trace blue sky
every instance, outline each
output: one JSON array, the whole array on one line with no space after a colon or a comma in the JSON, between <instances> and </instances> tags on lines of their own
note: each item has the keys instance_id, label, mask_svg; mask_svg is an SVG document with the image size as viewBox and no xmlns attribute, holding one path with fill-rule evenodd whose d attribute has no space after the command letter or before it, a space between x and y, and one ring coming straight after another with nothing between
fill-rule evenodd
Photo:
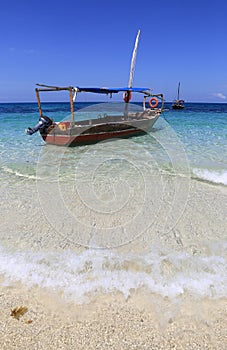
<instances>
[{"instance_id":1,"label":"blue sky","mask_svg":"<svg viewBox=\"0 0 227 350\"><path fill-rule=\"evenodd\" d=\"M1 0L0 5L0 51L0 102L35 102L35 82L63 86L67 85L80 86L107 86L111 87L126 86L128 82L131 56L137 32L141 28L141 34L138 51L133 86L152 87L154 92L163 92L168 102L176 98L178 81L181 82L181 97L188 102L227 102L227 0L164 0L160 1L98 0ZM48 100L57 100L59 96L48 96Z\"/></svg>"}]
</instances>

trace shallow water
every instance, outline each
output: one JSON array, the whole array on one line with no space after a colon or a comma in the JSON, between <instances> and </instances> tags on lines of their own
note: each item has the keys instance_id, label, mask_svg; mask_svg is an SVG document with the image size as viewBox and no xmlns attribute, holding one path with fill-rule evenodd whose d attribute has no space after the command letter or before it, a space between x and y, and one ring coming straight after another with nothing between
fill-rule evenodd
<instances>
[{"instance_id":1,"label":"shallow water","mask_svg":"<svg viewBox=\"0 0 227 350\"><path fill-rule=\"evenodd\" d=\"M0 104L1 131L0 142L1 163L0 168L2 221L0 231L1 244L0 253L0 272L5 278L5 283L20 281L29 286L36 285L60 292L79 303L88 301L98 294L120 292L127 298L136 290L146 289L153 293L171 298L180 298L187 294L201 298L221 298L226 296L226 188L227 180L226 157L227 151L226 128L227 104L187 104L184 111L166 110L149 134L125 140L117 140L73 148L63 148L44 144L39 135L27 136L23 130L35 124L38 117L36 104ZM45 104L47 114L52 117L57 113L60 120L68 115L68 104L53 104ZM77 107L89 106L84 104Z\"/></svg>"}]
</instances>

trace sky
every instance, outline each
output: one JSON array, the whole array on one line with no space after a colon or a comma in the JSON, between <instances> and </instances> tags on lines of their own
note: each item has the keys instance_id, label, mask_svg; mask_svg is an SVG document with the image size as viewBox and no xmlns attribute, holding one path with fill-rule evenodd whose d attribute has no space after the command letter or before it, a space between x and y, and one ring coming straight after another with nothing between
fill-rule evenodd
<instances>
[{"instance_id":1,"label":"sky","mask_svg":"<svg viewBox=\"0 0 227 350\"><path fill-rule=\"evenodd\" d=\"M59 86L116 87L127 86L132 52L138 28L141 32L136 62L133 87L151 87L154 93L163 93L167 101L171 101L177 97L178 82L181 82L180 97L187 102L227 102L227 0L150 0L144 1L130 0L0 0L0 102L35 102L35 84L39 83ZM55 94L44 98L50 101L59 101L59 96Z\"/></svg>"}]
</instances>

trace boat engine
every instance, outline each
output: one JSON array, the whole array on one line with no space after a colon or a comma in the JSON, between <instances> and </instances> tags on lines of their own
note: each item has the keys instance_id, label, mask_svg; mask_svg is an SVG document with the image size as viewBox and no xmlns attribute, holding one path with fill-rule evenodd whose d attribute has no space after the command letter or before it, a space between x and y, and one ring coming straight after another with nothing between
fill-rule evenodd
<instances>
[{"instance_id":1,"label":"boat engine","mask_svg":"<svg viewBox=\"0 0 227 350\"><path fill-rule=\"evenodd\" d=\"M39 122L32 128L28 127L25 131L28 135L31 135L35 133L39 130L41 130L45 132L46 129L53 124L53 120L46 116L43 116L43 115L39 118Z\"/></svg>"}]
</instances>

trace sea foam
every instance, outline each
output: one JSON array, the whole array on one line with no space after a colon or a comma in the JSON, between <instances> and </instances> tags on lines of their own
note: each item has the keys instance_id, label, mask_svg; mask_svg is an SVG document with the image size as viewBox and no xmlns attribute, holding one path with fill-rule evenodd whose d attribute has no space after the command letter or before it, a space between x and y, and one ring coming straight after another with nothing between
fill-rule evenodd
<instances>
[{"instance_id":1,"label":"sea foam","mask_svg":"<svg viewBox=\"0 0 227 350\"><path fill-rule=\"evenodd\" d=\"M223 171L217 172L219 171L213 171L205 169L200 169L196 168L194 169L193 170L193 174L197 176L197 177L210 182L227 185L227 171L221 170Z\"/></svg>"},{"instance_id":2,"label":"sea foam","mask_svg":"<svg viewBox=\"0 0 227 350\"><path fill-rule=\"evenodd\" d=\"M35 286L61 292L66 299L73 300L78 303L90 302L96 295L119 292L123 294L126 299L134 292L144 288L152 293L171 298L179 297L187 293L195 296L213 298L221 298L227 295L226 263L224 258L218 255L206 256L195 256L185 252L180 253L174 252L165 252L155 247L145 255L133 253L121 254L106 250L87 250L81 253L76 253L71 251L63 252L42 253L26 252L17 252L11 253L0 249L0 272L4 277L8 284L18 281L29 287Z\"/></svg>"}]
</instances>

